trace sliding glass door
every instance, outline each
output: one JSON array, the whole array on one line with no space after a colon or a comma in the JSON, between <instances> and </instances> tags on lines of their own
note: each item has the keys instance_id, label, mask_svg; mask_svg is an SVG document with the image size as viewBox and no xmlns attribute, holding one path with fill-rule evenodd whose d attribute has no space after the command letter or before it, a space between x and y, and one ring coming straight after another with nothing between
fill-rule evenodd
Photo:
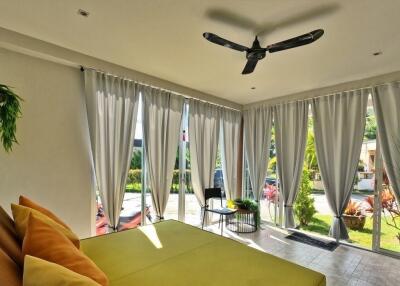
<instances>
[{"instance_id":1,"label":"sliding glass door","mask_svg":"<svg viewBox=\"0 0 400 286\"><path fill-rule=\"evenodd\" d=\"M365 130L358 166L350 201L345 210L344 218L350 239L341 242L351 245L372 250L378 252L388 253L391 255L400 256L400 203L395 196L387 175L387 171L381 155L374 108L371 95L368 100ZM295 205L296 221L299 230L314 235L329 238L328 234L332 221L333 215L326 198L324 187L319 171L315 148L315 143L313 131L313 118L310 112L308 136L303 174L299 192ZM269 200L272 190L267 184L273 174L274 159L271 155L263 201L261 201L261 209L262 219L275 222L282 227L282 220L274 218L279 214L279 203L271 210L274 199ZM245 194L250 195L249 188L250 184L248 176L244 176ZM245 166L245 175L247 173Z\"/></svg>"},{"instance_id":2,"label":"sliding glass door","mask_svg":"<svg viewBox=\"0 0 400 286\"><path fill-rule=\"evenodd\" d=\"M277 225L281 225L282 200L280 199L279 186L279 182L277 172L275 142L274 128L272 128L271 141L270 149L268 151L268 161L266 177L265 178L262 192L259 203L260 209L260 215L261 221ZM253 195L252 188L247 160L244 149L243 150L243 188L242 197L254 200L255 199Z\"/></svg>"},{"instance_id":3,"label":"sliding glass door","mask_svg":"<svg viewBox=\"0 0 400 286\"><path fill-rule=\"evenodd\" d=\"M374 231L374 250L383 253L400 257L400 205L393 192L392 186L389 181L385 165L382 159L380 147L378 143L376 157L376 166L375 195L372 204L375 218Z\"/></svg>"}]
</instances>

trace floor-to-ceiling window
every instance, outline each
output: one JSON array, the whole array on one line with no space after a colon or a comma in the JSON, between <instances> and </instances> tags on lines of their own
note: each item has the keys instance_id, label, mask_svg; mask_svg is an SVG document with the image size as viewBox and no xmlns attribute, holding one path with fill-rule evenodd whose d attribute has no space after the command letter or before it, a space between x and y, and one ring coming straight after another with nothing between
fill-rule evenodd
<instances>
[{"instance_id":1,"label":"floor-to-ceiling window","mask_svg":"<svg viewBox=\"0 0 400 286\"><path fill-rule=\"evenodd\" d=\"M193 191L191 180L190 149L190 135L188 131L189 119L189 104L185 103L184 108L182 123L180 145L180 165L181 183L180 181L182 195L181 200L181 220L189 224L196 225L200 225L201 221L201 208L199 203Z\"/></svg>"},{"instance_id":2,"label":"floor-to-ceiling window","mask_svg":"<svg viewBox=\"0 0 400 286\"><path fill-rule=\"evenodd\" d=\"M354 185L349 203L344 213L344 220L348 230L349 238L346 242L362 247L372 249L373 218L372 213L368 211L367 198L373 195L374 189L374 171L373 158L375 150L376 130L376 124L371 99L369 99L368 109L366 119L367 124L364 133L364 138L361 150L357 171L354 180ZM324 236L328 236L330 227L333 219L333 214L329 206L325 193L324 185L320 174L316 155L312 113L310 112L307 142L306 146L305 161L302 179L298 196L295 202L294 208L299 229L316 234Z\"/></svg>"},{"instance_id":3,"label":"floor-to-ceiling window","mask_svg":"<svg viewBox=\"0 0 400 286\"><path fill-rule=\"evenodd\" d=\"M377 144L377 125L372 100L370 95L368 102L364 135L358 166L350 201L344 213L344 219L350 238L344 242L364 248L395 253L400 253L400 207L394 195L387 176L385 166L379 154L379 144ZM312 126L313 122L312 115L310 115L309 122L308 138L305 159L304 171L298 197L295 203L296 219L300 230L328 237L328 235L333 216L327 201L323 184L319 171L315 149L314 135Z\"/></svg>"}]
</instances>

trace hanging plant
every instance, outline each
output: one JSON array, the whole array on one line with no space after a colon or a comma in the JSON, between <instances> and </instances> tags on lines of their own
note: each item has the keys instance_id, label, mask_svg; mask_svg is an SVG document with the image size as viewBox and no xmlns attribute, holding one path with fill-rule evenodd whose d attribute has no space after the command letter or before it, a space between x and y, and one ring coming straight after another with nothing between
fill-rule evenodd
<instances>
[{"instance_id":1,"label":"hanging plant","mask_svg":"<svg viewBox=\"0 0 400 286\"><path fill-rule=\"evenodd\" d=\"M12 91L10 87L0 84L0 136L1 142L6 152L11 152L13 143L18 143L16 137L16 120L20 117L21 113L21 106L19 102L23 100L16 94Z\"/></svg>"}]
</instances>

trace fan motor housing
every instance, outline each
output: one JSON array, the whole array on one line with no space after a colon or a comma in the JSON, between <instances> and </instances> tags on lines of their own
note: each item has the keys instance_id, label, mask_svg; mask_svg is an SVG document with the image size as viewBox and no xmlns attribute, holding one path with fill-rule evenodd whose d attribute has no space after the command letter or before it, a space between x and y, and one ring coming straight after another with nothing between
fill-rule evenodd
<instances>
[{"instance_id":1,"label":"fan motor housing","mask_svg":"<svg viewBox=\"0 0 400 286\"><path fill-rule=\"evenodd\" d=\"M266 57L266 53L265 49L249 49L246 53L246 58L249 59L253 59L260 60Z\"/></svg>"}]
</instances>

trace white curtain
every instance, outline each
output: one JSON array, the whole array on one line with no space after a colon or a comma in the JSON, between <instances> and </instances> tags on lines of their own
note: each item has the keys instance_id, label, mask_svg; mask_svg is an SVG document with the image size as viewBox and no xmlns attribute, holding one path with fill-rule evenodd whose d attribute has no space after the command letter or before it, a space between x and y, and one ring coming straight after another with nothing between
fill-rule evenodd
<instances>
[{"instance_id":1,"label":"white curtain","mask_svg":"<svg viewBox=\"0 0 400 286\"><path fill-rule=\"evenodd\" d=\"M191 166L191 176L194 192L201 206L204 207L205 203L204 196L204 189L207 188L213 187L214 176L219 137L220 117L221 108L215 105L192 99L189 102L189 143Z\"/></svg>"},{"instance_id":2,"label":"white curtain","mask_svg":"<svg viewBox=\"0 0 400 286\"><path fill-rule=\"evenodd\" d=\"M105 214L109 221L111 228L115 230L117 228L124 195L127 175L132 155L138 107L139 97L138 87L135 82L92 70L85 70L84 75L85 79L86 103L93 160L97 185L100 195Z\"/></svg>"},{"instance_id":3,"label":"white curtain","mask_svg":"<svg viewBox=\"0 0 400 286\"><path fill-rule=\"evenodd\" d=\"M314 118L314 129L317 158L329 206L334 214L333 223L330 230L330 235L337 239L348 239L348 234L342 216L350 198L354 183L361 149L365 125L365 119L369 90L357 90L316 98L311 100L312 109Z\"/></svg>"},{"instance_id":4,"label":"white curtain","mask_svg":"<svg viewBox=\"0 0 400 286\"><path fill-rule=\"evenodd\" d=\"M269 159L269 151L271 140L272 112L272 107L264 106L259 106L243 111L244 127L244 133L245 151L248 164L253 195L255 200L259 201L263 190L264 182L266 175L268 159Z\"/></svg>"},{"instance_id":5,"label":"white curtain","mask_svg":"<svg viewBox=\"0 0 400 286\"><path fill-rule=\"evenodd\" d=\"M143 136L145 152L145 164L149 186L151 190L153 206L157 216L161 221L168 201L179 140L180 129L183 109L184 99L182 96L158 89L146 86L142 88L143 100Z\"/></svg>"},{"instance_id":6,"label":"white curtain","mask_svg":"<svg viewBox=\"0 0 400 286\"><path fill-rule=\"evenodd\" d=\"M240 130L241 120L241 112L230 109L224 108L221 111L221 117L222 133L221 140L222 166L224 182L224 187L227 199L235 199L237 191L237 166L239 151Z\"/></svg>"},{"instance_id":7,"label":"white curtain","mask_svg":"<svg viewBox=\"0 0 400 286\"><path fill-rule=\"evenodd\" d=\"M297 196L300 180L303 168L304 156L307 137L308 125L308 113L309 105L307 101L299 101L290 103L281 104L274 107L274 113L275 135L277 158L277 163L280 187L284 203L285 216L285 227L291 228L295 227L293 211L293 204Z\"/></svg>"},{"instance_id":8,"label":"white curtain","mask_svg":"<svg viewBox=\"0 0 400 286\"><path fill-rule=\"evenodd\" d=\"M387 173L398 202L400 202L400 82L394 82L392 83L378 86L374 88L373 97L373 102L377 120L378 132L383 159L385 163Z\"/></svg>"}]
</instances>

